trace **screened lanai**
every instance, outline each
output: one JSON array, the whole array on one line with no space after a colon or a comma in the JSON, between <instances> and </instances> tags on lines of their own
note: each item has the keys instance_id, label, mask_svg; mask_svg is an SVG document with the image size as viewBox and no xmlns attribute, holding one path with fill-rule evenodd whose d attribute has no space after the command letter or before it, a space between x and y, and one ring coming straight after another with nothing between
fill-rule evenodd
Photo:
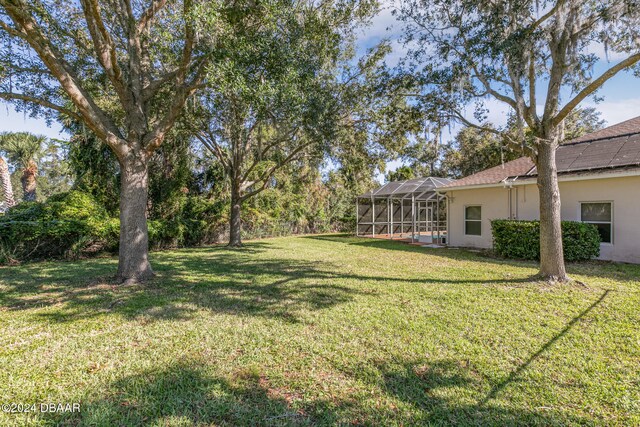
<instances>
[{"instance_id":1,"label":"screened lanai","mask_svg":"<svg viewBox=\"0 0 640 427\"><path fill-rule=\"evenodd\" d=\"M447 200L445 195L438 192L438 188L453 182L447 178L426 177L411 180L390 182L376 189L358 196L356 201L357 223L357 236L396 239L409 239L413 242L419 242L429 244L447 244Z\"/></svg>"}]
</instances>

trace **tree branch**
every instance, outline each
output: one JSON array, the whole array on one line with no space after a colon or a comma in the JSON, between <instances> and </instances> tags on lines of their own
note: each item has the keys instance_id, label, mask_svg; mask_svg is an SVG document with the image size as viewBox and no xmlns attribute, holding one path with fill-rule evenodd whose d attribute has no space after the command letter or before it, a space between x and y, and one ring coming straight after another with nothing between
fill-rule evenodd
<instances>
[{"instance_id":1,"label":"tree branch","mask_svg":"<svg viewBox=\"0 0 640 427\"><path fill-rule=\"evenodd\" d=\"M96 0L81 0L81 2L90 36L93 41L94 49L97 57L114 87L122 104L127 106L132 104L132 100L131 95L127 89L123 80L122 72L119 66L116 52L113 40L106 28L103 20L101 14L100 6Z\"/></svg>"},{"instance_id":2,"label":"tree branch","mask_svg":"<svg viewBox=\"0 0 640 427\"><path fill-rule=\"evenodd\" d=\"M0 28L2 29L10 35L14 37L19 37L17 38L25 39L26 35L18 30L11 27L1 20L0 21Z\"/></svg>"},{"instance_id":3,"label":"tree branch","mask_svg":"<svg viewBox=\"0 0 640 427\"><path fill-rule=\"evenodd\" d=\"M121 154L123 140L118 129L114 124L95 103L91 97L78 82L69 65L65 60L63 55L52 44L34 18L29 12L29 6L20 0L0 0L0 4L19 30L23 33L27 41L60 84L71 100L78 109L79 114L94 133L112 147L117 154Z\"/></svg>"},{"instance_id":4,"label":"tree branch","mask_svg":"<svg viewBox=\"0 0 640 427\"><path fill-rule=\"evenodd\" d=\"M202 62L198 68L192 81L188 84L184 83L176 87L176 91L173 102L169 108L169 110L153 129L145 137L143 143L144 148L149 155L160 146L166 133L173 125L180 115L187 100L196 90L200 85L205 73L205 62Z\"/></svg>"},{"instance_id":5,"label":"tree branch","mask_svg":"<svg viewBox=\"0 0 640 427\"><path fill-rule=\"evenodd\" d=\"M143 13L140 18L136 29L138 33L143 33L149 26L153 21L156 15L166 4L168 0L153 0L151 4Z\"/></svg>"},{"instance_id":6,"label":"tree branch","mask_svg":"<svg viewBox=\"0 0 640 427\"><path fill-rule=\"evenodd\" d=\"M262 185L257 189L241 196L241 202L249 198L254 196L262 191L267 187L269 180L273 175L276 171L285 165L296 159L297 154L302 153L300 152L314 143L311 141L301 145L292 151L286 158L279 162L262 175L256 182L262 182Z\"/></svg>"},{"instance_id":7,"label":"tree branch","mask_svg":"<svg viewBox=\"0 0 640 427\"><path fill-rule=\"evenodd\" d=\"M559 125L571 112L583 100L594 92L608 80L617 74L617 73L634 65L640 61L640 53L632 55L610 68L578 93L572 100L568 102L552 120L552 124L555 126Z\"/></svg>"},{"instance_id":8,"label":"tree branch","mask_svg":"<svg viewBox=\"0 0 640 427\"><path fill-rule=\"evenodd\" d=\"M203 131L199 132L195 132L195 136L203 145L206 148L213 154L215 155L222 164L225 170L229 171L231 168L230 160L228 154L224 152L213 136L210 133Z\"/></svg>"},{"instance_id":9,"label":"tree branch","mask_svg":"<svg viewBox=\"0 0 640 427\"><path fill-rule=\"evenodd\" d=\"M476 73L475 77L482 83L485 88L486 92L498 100L503 102L511 106L515 110L519 109L516 100L506 95L500 93L491 87L490 82L482 74L478 72L475 66L473 67Z\"/></svg>"},{"instance_id":10,"label":"tree branch","mask_svg":"<svg viewBox=\"0 0 640 427\"><path fill-rule=\"evenodd\" d=\"M77 113L73 111L46 100L34 97L21 94L10 93L6 92L0 92L0 99L11 100L19 100L36 104L59 112L77 120L82 122L82 117Z\"/></svg>"},{"instance_id":11,"label":"tree branch","mask_svg":"<svg viewBox=\"0 0 640 427\"><path fill-rule=\"evenodd\" d=\"M537 123L536 105L537 101L536 100L535 86L536 82L535 61L535 54L533 50L530 53L528 75L529 73L529 105L527 114L529 115L531 119L535 118Z\"/></svg>"},{"instance_id":12,"label":"tree branch","mask_svg":"<svg viewBox=\"0 0 640 427\"><path fill-rule=\"evenodd\" d=\"M195 32L192 23L187 19L185 22L185 41L180 64L176 72L176 80L175 87L176 91L173 101L165 115L151 131L144 138L143 145L146 152L150 155L161 144L167 131L171 128L179 116L186 101L199 87L204 77L209 58L205 56L193 61L193 50L195 42ZM183 11L186 17L190 12L192 5L192 0L184 0L184 4ZM194 63L196 68L191 82L187 83L187 73ZM153 96L152 93L146 95Z\"/></svg>"},{"instance_id":13,"label":"tree branch","mask_svg":"<svg viewBox=\"0 0 640 427\"><path fill-rule=\"evenodd\" d=\"M264 158L269 150L270 150L279 144L289 139L293 139L300 129L296 128L282 137L275 138L261 150L259 157ZM243 181L247 179L249 175L253 170L259 163L259 160L257 160L247 169L241 178Z\"/></svg>"},{"instance_id":14,"label":"tree branch","mask_svg":"<svg viewBox=\"0 0 640 427\"><path fill-rule=\"evenodd\" d=\"M176 78L178 70L173 70L166 73L157 79L150 81L147 85L142 88L142 98L143 102L145 102L152 98L161 87Z\"/></svg>"},{"instance_id":15,"label":"tree branch","mask_svg":"<svg viewBox=\"0 0 640 427\"><path fill-rule=\"evenodd\" d=\"M519 141L515 140L509 135L497 129L491 127L479 125L470 121L460 114L460 113L455 110L454 115L456 119L466 126L482 131L492 133L504 139L512 149L516 149L523 150L525 154L526 154L533 159L536 154L535 150L525 144L524 145L524 141Z\"/></svg>"},{"instance_id":16,"label":"tree branch","mask_svg":"<svg viewBox=\"0 0 640 427\"><path fill-rule=\"evenodd\" d=\"M528 29L531 33L534 31L555 14L565 1L566 0L558 0L556 3L548 12L538 19L531 24Z\"/></svg>"}]
</instances>

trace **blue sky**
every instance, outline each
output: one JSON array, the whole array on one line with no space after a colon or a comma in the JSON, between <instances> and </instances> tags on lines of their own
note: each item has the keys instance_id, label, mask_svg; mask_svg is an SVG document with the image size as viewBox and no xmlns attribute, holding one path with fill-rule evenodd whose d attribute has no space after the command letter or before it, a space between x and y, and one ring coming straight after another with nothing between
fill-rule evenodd
<instances>
[{"instance_id":1,"label":"blue sky","mask_svg":"<svg viewBox=\"0 0 640 427\"><path fill-rule=\"evenodd\" d=\"M605 99L597 104L591 99L584 101L581 106L592 106L598 109L609 126L640 115L640 79L635 77L629 72L619 74L607 82L597 95ZM401 30L400 24L394 19L389 8L382 10L373 20L370 27L363 31L359 39L359 45L362 52L385 38L392 40L394 50L387 60L390 65L395 65L405 52L398 40ZM12 106L0 102L0 131L26 131L54 138L64 138L65 134L61 132L61 127L55 122L48 126L43 119L31 118L27 114L15 112ZM506 115L506 108L497 102L489 102L489 120L497 124L502 124ZM596 67L596 74L609 67L615 62L617 58L609 58L611 62L606 60L603 50L600 54L602 58ZM393 170L402 163L394 161L387 165L387 170Z\"/></svg>"}]
</instances>

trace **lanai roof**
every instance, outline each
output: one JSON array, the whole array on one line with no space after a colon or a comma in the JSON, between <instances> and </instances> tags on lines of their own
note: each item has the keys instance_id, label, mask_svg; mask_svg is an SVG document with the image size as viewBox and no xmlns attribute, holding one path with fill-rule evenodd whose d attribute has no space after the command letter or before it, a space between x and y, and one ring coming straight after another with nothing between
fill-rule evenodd
<instances>
[{"instance_id":1,"label":"lanai roof","mask_svg":"<svg viewBox=\"0 0 640 427\"><path fill-rule=\"evenodd\" d=\"M428 199L437 189L453 182L454 181L448 178L427 177L401 181L396 181L390 182L378 188L358 196L358 198L384 198L392 196L395 197L403 197L414 194L416 199Z\"/></svg>"}]
</instances>

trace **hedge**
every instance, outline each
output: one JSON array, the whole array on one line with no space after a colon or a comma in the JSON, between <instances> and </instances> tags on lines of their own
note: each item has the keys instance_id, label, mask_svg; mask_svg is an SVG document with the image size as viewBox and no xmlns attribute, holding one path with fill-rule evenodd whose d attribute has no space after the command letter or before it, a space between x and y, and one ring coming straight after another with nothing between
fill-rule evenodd
<instances>
[{"instance_id":1,"label":"hedge","mask_svg":"<svg viewBox=\"0 0 640 427\"><path fill-rule=\"evenodd\" d=\"M0 215L0 264L55 258L73 259L106 251L116 252L119 245L119 219L110 215L104 207L90 194L77 190L52 195L46 202L22 202ZM186 196L182 206L166 218L148 220L149 244L150 249L158 249L211 244L225 240L228 232L227 217L228 208L226 199L212 199L202 196ZM277 220L272 216L263 214L247 205L243 211L243 238L256 238L307 232L316 232L323 229L304 221Z\"/></svg>"},{"instance_id":2,"label":"hedge","mask_svg":"<svg viewBox=\"0 0 640 427\"><path fill-rule=\"evenodd\" d=\"M491 220L494 248L495 252L499 255L508 258L531 260L540 260L540 221L504 220ZM573 221L563 221L561 226L565 261L584 261L600 256L600 237L597 227L591 224Z\"/></svg>"}]
</instances>

